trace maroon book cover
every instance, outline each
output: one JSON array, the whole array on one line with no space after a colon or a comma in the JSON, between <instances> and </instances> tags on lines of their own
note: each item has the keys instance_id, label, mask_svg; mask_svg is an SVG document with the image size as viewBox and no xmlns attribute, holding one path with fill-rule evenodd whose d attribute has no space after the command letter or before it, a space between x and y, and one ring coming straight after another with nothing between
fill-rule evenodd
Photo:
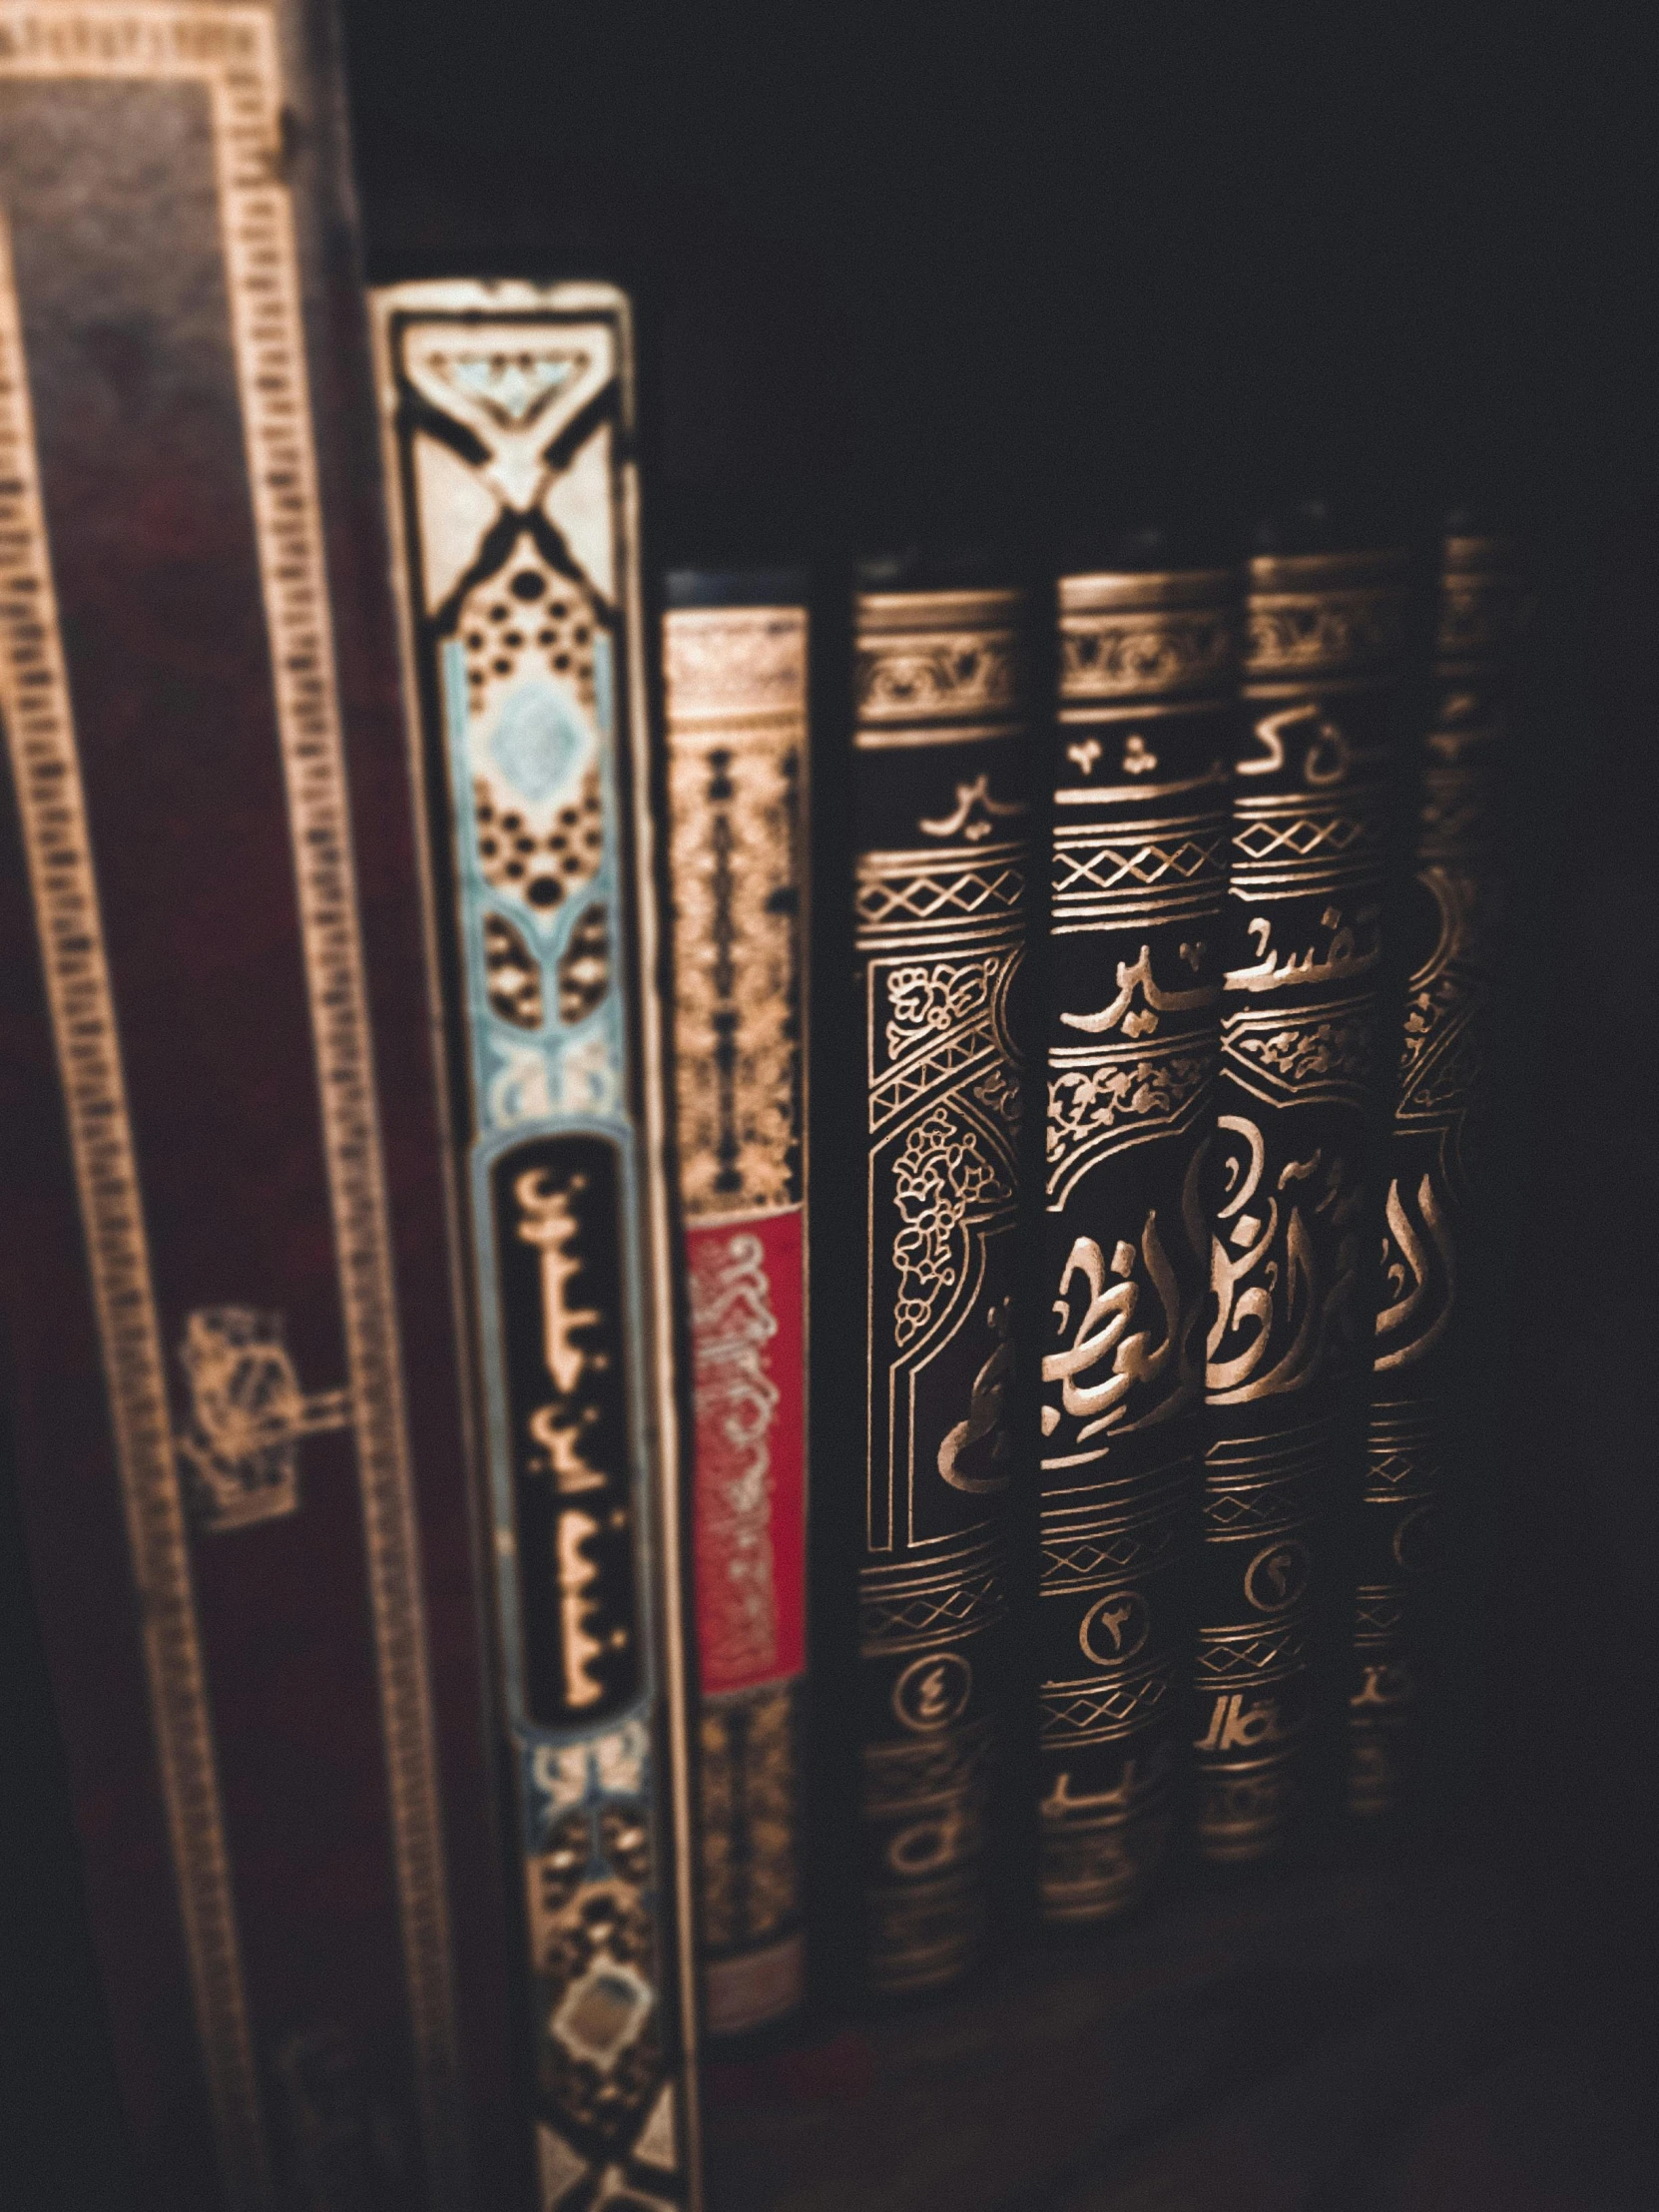
<instances>
[{"instance_id":1,"label":"maroon book cover","mask_svg":"<svg viewBox=\"0 0 1659 2212\"><path fill-rule=\"evenodd\" d=\"M374 465L374 428L330 13L315 4L0 4L0 706L8 765L0 887L0 1146L6 1357L27 1542L84 1853L86 1885L142 2197L154 2205L447 2206L504 2199L512 2186L500 1879L408 780Z\"/></svg>"}]
</instances>

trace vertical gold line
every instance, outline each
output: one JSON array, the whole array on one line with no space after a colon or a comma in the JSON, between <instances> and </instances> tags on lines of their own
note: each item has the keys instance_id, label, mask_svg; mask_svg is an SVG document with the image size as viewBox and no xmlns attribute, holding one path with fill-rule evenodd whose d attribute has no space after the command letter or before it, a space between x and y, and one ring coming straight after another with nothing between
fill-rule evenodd
<instances>
[{"instance_id":1,"label":"vertical gold line","mask_svg":"<svg viewBox=\"0 0 1659 2212\"><path fill-rule=\"evenodd\" d=\"M228 2199L252 2212L273 2204L184 1516L174 1453L162 1344L40 486L9 230L0 214L0 683L76 1178L132 1557L157 1755L190 1967L198 2032Z\"/></svg>"},{"instance_id":2,"label":"vertical gold line","mask_svg":"<svg viewBox=\"0 0 1659 2212\"><path fill-rule=\"evenodd\" d=\"M621 467L622 512L626 535L619 566L626 607L628 650L628 735L638 893L633 903L638 959L646 1211L649 1219L652 1322L648 1344L657 1415L656 1481L662 1544L660 1578L672 1804L676 1937L685 2092L686 2156L690 2212L700 2212L704 2202L698 2057L695 1863L688 1733L691 1709L687 1671L680 1513L683 1453L673 1370L674 1332L673 1288L679 1265L670 1223L667 1127L670 1102L664 1047L663 977L656 902L658 882L650 777L652 758L641 583L638 467L632 456L636 406L633 319L628 302L617 294L618 362L630 456Z\"/></svg>"},{"instance_id":3,"label":"vertical gold line","mask_svg":"<svg viewBox=\"0 0 1659 2212\"><path fill-rule=\"evenodd\" d=\"M358 1458L402 1941L424 2139L435 2203L464 2202L466 2162L438 1775L393 1274L325 561L322 541L294 238L286 189L272 181L280 85L271 15L260 10L256 67L217 75L212 86L224 245L293 856Z\"/></svg>"},{"instance_id":4,"label":"vertical gold line","mask_svg":"<svg viewBox=\"0 0 1659 2212\"><path fill-rule=\"evenodd\" d=\"M436 1086L451 1295L457 1338L465 1448L471 1484L468 1519L475 1543L483 1540L476 1520L482 1432L470 1348L476 1327L465 1264L465 1218L457 1165L461 1125L450 1075L436 887L439 831L428 803L416 625L406 558L411 523L405 509L396 436L397 378L390 328L393 299L390 286L368 291L387 536L388 565L398 629L400 686L404 709L406 756L417 844L415 869L422 926L430 1048Z\"/></svg>"},{"instance_id":5,"label":"vertical gold line","mask_svg":"<svg viewBox=\"0 0 1659 2212\"><path fill-rule=\"evenodd\" d=\"M415 833L415 873L421 921L430 1057L435 1084L447 1261L466 1485L466 1523L478 1600L484 1610L474 1636L482 1690L478 1706L490 1777L497 1775L496 1735L503 1723L495 1654L499 1647L493 1521L486 1487L482 1412L479 1397L476 1312L466 1262L466 1225L459 1167L461 1122L450 1074L437 898L438 834L427 797L415 619L406 559L410 523L404 507L395 430L396 376L390 333L391 301L386 290L369 289L368 302L377 417L380 423L382 488L389 572L397 625L406 760ZM493 1788L484 1812L497 1859L503 1863L504 1846Z\"/></svg>"}]
</instances>

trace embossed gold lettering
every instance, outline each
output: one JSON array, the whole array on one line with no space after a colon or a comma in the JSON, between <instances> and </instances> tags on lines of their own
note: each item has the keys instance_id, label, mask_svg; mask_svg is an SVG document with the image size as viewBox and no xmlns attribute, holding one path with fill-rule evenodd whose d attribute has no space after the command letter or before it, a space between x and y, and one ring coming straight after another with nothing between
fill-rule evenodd
<instances>
[{"instance_id":1,"label":"embossed gold lettering","mask_svg":"<svg viewBox=\"0 0 1659 2212\"><path fill-rule=\"evenodd\" d=\"M1369 1708L1387 1708L1409 1702L1415 1693L1415 1682L1409 1665L1402 1661L1367 1664L1363 1669L1362 1687L1350 1699L1351 1708L1357 1712Z\"/></svg>"},{"instance_id":2,"label":"embossed gold lettering","mask_svg":"<svg viewBox=\"0 0 1659 2212\"><path fill-rule=\"evenodd\" d=\"M1246 1693L1234 1692L1217 1697L1207 1734L1195 1742L1195 1749L1202 1754L1257 1748L1286 1740L1292 1732L1283 1725L1277 1700L1267 1697L1246 1704Z\"/></svg>"},{"instance_id":3,"label":"embossed gold lettering","mask_svg":"<svg viewBox=\"0 0 1659 2212\"><path fill-rule=\"evenodd\" d=\"M516 1179L513 1192L521 1211L518 1237L540 1250L546 1366L558 1389L567 1394L575 1389L586 1366L603 1367L605 1354L586 1351L573 1342L574 1331L597 1325L603 1318L597 1310L566 1306L566 1290L571 1279L581 1271L582 1261L571 1249L581 1228L570 1199L585 1187L586 1177L573 1174L566 1184L548 1189L545 1170L537 1167Z\"/></svg>"},{"instance_id":4,"label":"embossed gold lettering","mask_svg":"<svg viewBox=\"0 0 1659 2212\"><path fill-rule=\"evenodd\" d=\"M1129 1390L1137 1383L1152 1384L1169 1367L1180 1338L1180 1297L1175 1275L1164 1250L1154 1209L1145 1217L1139 1254L1162 1307L1163 1332L1158 1342L1146 1329L1128 1335L1140 1298L1140 1285L1134 1281L1137 1248L1121 1240L1114 1250L1110 1284L1100 1245L1087 1235L1076 1238L1063 1271L1053 1309L1063 1329L1070 1321L1069 1291L1075 1277L1081 1277L1090 1296L1068 1347L1042 1359L1042 1381L1061 1382L1061 1402L1067 1414L1087 1417L1078 1437L1083 1440L1122 1419ZM1051 1405L1043 1410L1043 1432L1051 1434L1061 1418ZM1111 1372L1094 1383L1077 1380L1099 1369L1110 1355Z\"/></svg>"},{"instance_id":5,"label":"embossed gold lettering","mask_svg":"<svg viewBox=\"0 0 1659 2212\"><path fill-rule=\"evenodd\" d=\"M574 1711L598 1702L604 1689L592 1672L592 1663L602 1656L604 1645L590 1631L596 1605L589 1593L597 1580L597 1569L583 1545L599 1531L599 1524L585 1511L571 1508L560 1517L556 1538L556 1570L560 1593L562 1652L567 1700Z\"/></svg>"},{"instance_id":6,"label":"embossed gold lettering","mask_svg":"<svg viewBox=\"0 0 1659 2212\"><path fill-rule=\"evenodd\" d=\"M583 1456L582 1433L598 1419L596 1408L586 1407L573 1420L556 1404L548 1404L531 1413L527 1425L532 1442L540 1446L546 1458L530 1461L531 1471L552 1474L560 1495L576 1494L605 1486L606 1475L589 1466Z\"/></svg>"},{"instance_id":7,"label":"embossed gold lettering","mask_svg":"<svg viewBox=\"0 0 1659 2212\"><path fill-rule=\"evenodd\" d=\"M1160 1014L1192 1012L1214 1004L1219 994L1215 987L1207 985L1185 990L1163 990L1154 980L1150 945L1142 944L1135 962L1119 961L1116 973L1118 995L1104 1008L1092 1014L1061 1013L1060 1019L1065 1025L1092 1036L1114 1029L1120 1022L1126 1036L1136 1038L1156 1032ZM1143 996L1143 1008L1135 1009L1137 991Z\"/></svg>"},{"instance_id":8,"label":"embossed gold lettering","mask_svg":"<svg viewBox=\"0 0 1659 2212\"><path fill-rule=\"evenodd\" d=\"M961 1857L969 1826L962 1807L954 1806L936 1817L914 1823L897 1834L888 1843L886 1857L895 1874L911 1878L939 1871Z\"/></svg>"},{"instance_id":9,"label":"embossed gold lettering","mask_svg":"<svg viewBox=\"0 0 1659 2212\"><path fill-rule=\"evenodd\" d=\"M957 1490L972 1494L986 1494L1006 1488L1010 1473L1002 1464L1008 1454L1008 1438L1001 1424L1012 1362L1010 1303L1006 1298L987 1311L987 1319L997 1338L996 1346L973 1378L968 1416L948 1430L937 1451L937 1467L942 1478ZM988 1435L995 1436L987 1454L997 1471L978 1476L963 1472L959 1464L961 1453Z\"/></svg>"},{"instance_id":10,"label":"embossed gold lettering","mask_svg":"<svg viewBox=\"0 0 1659 2212\"><path fill-rule=\"evenodd\" d=\"M959 834L969 842L980 842L989 835L997 820L1020 818L1029 811L1024 801L1002 802L991 797L988 774L983 774L970 783L958 783L955 788L956 807L947 817L937 820L920 819L917 826L924 834L942 838Z\"/></svg>"},{"instance_id":11,"label":"embossed gold lettering","mask_svg":"<svg viewBox=\"0 0 1659 2212\"><path fill-rule=\"evenodd\" d=\"M1439 1259L1443 1289L1437 1302L1430 1302L1432 1279L1427 1252L1406 1211L1397 1178L1390 1181L1384 1212L1388 1236L1384 1239L1383 1268L1390 1301L1377 1316L1376 1333L1380 1345L1375 1367L1383 1373L1411 1364L1426 1355L1444 1334L1453 1310L1456 1288L1456 1257L1449 1229L1440 1208L1431 1175L1424 1171L1415 1196L1426 1233Z\"/></svg>"},{"instance_id":12,"label":"embossed gold lettering","mask_svg":"<svg viewBox=\"0 0 1659 2212\"><path fill-rule=\"evenodd\" d=\"M1360 910L1352 927L1345 922L1340 906L1328 905L1320 916L1320 927L1331 934L1323 955L1316 943L1302 953L1272 951L1272 919L1265 915L1255 915L1246 928L1260 957L1250 965L1227 971L1224 989L1255 993L1286 986L1328 982L1364 973L1375 966L1381 954L1381 908L1371 904Z\"/></svg>"},{"instance_id":13,"label":"embossed gold lettering","mask_svg":"<svg viewBox=\"0 0 1659 2212\"><path fill-rule=\"evenodd\" d=\"M1219 1210L1212 1248L1212 1281L1217 1306L1208 1337L1208 1383L1213 1403L1241 1402L1305 1384L1325 1366L1340 1331L1354 1328L1350 1310L1359 1282L1355 1227L1362 1197L1341 1157L1324 1166L1322 1152L1286 1165L1261 1217L1244 1210L1260 1189L1267 1155L1262 1131L1244 1116L1218 1116L1218 1131L1245 1140L1246 1161L1234 1154L1226 1168L1231 1194ZM1310 1216L1322 1222L1322 1239L1312 1233L1301 1202L1281 1199L1288 1188L1321 1175L1323 1179ZM1322 1282L1321 1245L1332 1246L1330 1283ZM1243 1344L1230 1358L1218 1357L1230 1339ZM1279 1346L1284 1346L1271 1368L1264 1365Z\"/></svg>"}]
</instances>

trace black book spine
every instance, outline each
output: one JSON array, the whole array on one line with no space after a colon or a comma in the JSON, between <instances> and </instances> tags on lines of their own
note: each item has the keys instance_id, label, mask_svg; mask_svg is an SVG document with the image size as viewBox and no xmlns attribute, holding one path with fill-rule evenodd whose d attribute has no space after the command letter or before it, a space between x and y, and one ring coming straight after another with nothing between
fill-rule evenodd
<instances>
[{"instance_id":1,"label":"black book spine","mask_svg":"<svg viewBox=\"0 0 1659 2212\"><path fill-rule=\"evenodd\" d=\"M1059 583L1059 728L1054 767L1044 1182L1044 1281L1052 1316L1042 1324L1038 1909L1048 1923L1094 1922L1133 1907L1166 1858L1184 1749L1204 1420L1204 1325L1211 1256L1202 1177L1214 1125L1233 760L1239 744L1240 577L1227 569L1075 575Z\"/></svg>"},{"instance_id":2,"label":"black book spine","mask_svg":"<svg viewBox=\"0 0 1659 2212\"><path fill-rule=\"evenodd\" d=\"M1011 999L1024 947L1031 821L1020 593L977 590L864 592L855 601L855 714L852 740L855 951L866 1081L862 1193L865 1296L857 1326L865 1427L859 1571L859 1684L865 1984L891 1996L946 1984L979 1953L988 1913L988 1796L1005 1729L1009 1645L1006 1520L1010 1482L1021 1077Z\"/></svg>"},{"instance_id":3,"label":"black book spine","mask_svg":"<svg viewBox=\"0 0 1659 2212\"><path fill-rule=\"evenodd\" d=\"M1378 1079L1383 912L1393 841L1392 771L1411 670L1411 567L1405 553L1376 551L1257 557L1249 572L1245 690L1251 725L1236 767L1216 1141L1211 1155L1214 1306L1208 1342L1204 1541L1196 1670L1197 1849L1211 1863L1255 1862L1282 1850L1302 1824L1324 1770L1329 1705L1339 1703L1347 1538L1359 1488L1372 1328L1373 1228L1365 1181Z\"/></svg>"},{"instance_id":4,"label":"black book spine","mask_svg":"<svg viewBox=\"0 0 1659 2212\"><path fill-rule=\"evenodd\" d=\"M1402 935L1408 979L1393 1031L1398 1087L1388 1141L1381 1291L1364 1496L1360 1515L1348 1788L1350 1814L1369 1824L1406 1806L1432 1691L1443 1488L1458 1455L1459 1378L1469 1348L1470 1254L1481 1130L1488 1108L1489 1006L1501 894L1497 800L1512 721L1517 660L1529 604L1519 546L1507 538L1449 535L1443 546L1433 691Z\"/></svg>"}]
</instances>

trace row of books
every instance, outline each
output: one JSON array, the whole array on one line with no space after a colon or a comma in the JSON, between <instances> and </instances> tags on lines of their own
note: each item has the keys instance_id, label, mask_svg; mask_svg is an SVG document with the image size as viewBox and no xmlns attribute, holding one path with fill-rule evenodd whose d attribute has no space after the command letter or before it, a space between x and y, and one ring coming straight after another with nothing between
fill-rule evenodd
<instances>
[{"instance_id":1,"label":"row of books","mask_svg":"<svg viewBox=\"0 0 1659 2212\"><path fill-rule=\"evenodd\" d=\"M774 1604L798 1618L798 1201L812 1224L817 1388L836 1399L820 1424L819 1603L856 1616L855 1640L826 1631L814 1700L853 1719L859 1880L832 1934L857 1945L863 1989L888 1997L949 1985L981 1956L998 1892L1050 1927L1102 1924L1138 1907L1181 1848L1219 1868L1281 1859L1339 1810L1372 1828L1407 1809L1432 1701L1447 1489L1467 1453L1471 1210L1486 1094L1499 869L1499 780L1532 603L1518 543L1455 518L1434 559L1353 538L1316 508L1259 532L1266 549L1222 565L1149 530L1043 587L964 581L960 559L865 562L852 580L848 655L849 716L809 748L804 609L772 579L672 578L664 629L681 1185L690 1221L708 2024L747 2029L800 2001L797 1878L807 1830L791 1750L798 1642L756 1683L728 1676L725 1602L767 1562ZM810 757L819 783L850 779L845 835L819 845L818 904L848 914L851 971L806 981L796 928ZM780 1181L766 1145L799 1132L801 1011L831 1076L810 1119L817 1184ZM793 1400L769 1459L768 1383L789 1363ZM716 1205L734 1219L723 1275L704 1258ZM762 1259L764 1223L789 1219L788 1260Z\"/></svg>"},{"instance_id":2,"label":"row of books","mask_svg":"<svg viewBox=\"0 0 1659 2212\"><path fill-rule=\"evenodd\" d=\"M832 1939L882 1997L947 1986L983 1951L1008 1811L1036 1840L1029 1900L1053 1924L1103 1922L1142 1900L1185 1832L1215 1862L1267 1859L1295 1839L1345 1724L1348 1804L1369 1819L1400 1801L1420 1712L1435 1507L1450 1464L1495 870L1492 801L1528 595L1511 542L1459 528L1428 571L1314 518L1231 563L1151 533L1038 589L964 559L878 561L814 593L798 573L645 572L629 302L604 283L418 282L374 293L365 349L325 8L37 0L0 24L0 703L17 812L0 888L7 1320L20 1493L141 2185L185 2202L510 2202L526 2163L539 2207L699 2202L697 2046L786 2019L803 2000L823 1833L846 1835Z\"/></svg>"}]
</instances>

